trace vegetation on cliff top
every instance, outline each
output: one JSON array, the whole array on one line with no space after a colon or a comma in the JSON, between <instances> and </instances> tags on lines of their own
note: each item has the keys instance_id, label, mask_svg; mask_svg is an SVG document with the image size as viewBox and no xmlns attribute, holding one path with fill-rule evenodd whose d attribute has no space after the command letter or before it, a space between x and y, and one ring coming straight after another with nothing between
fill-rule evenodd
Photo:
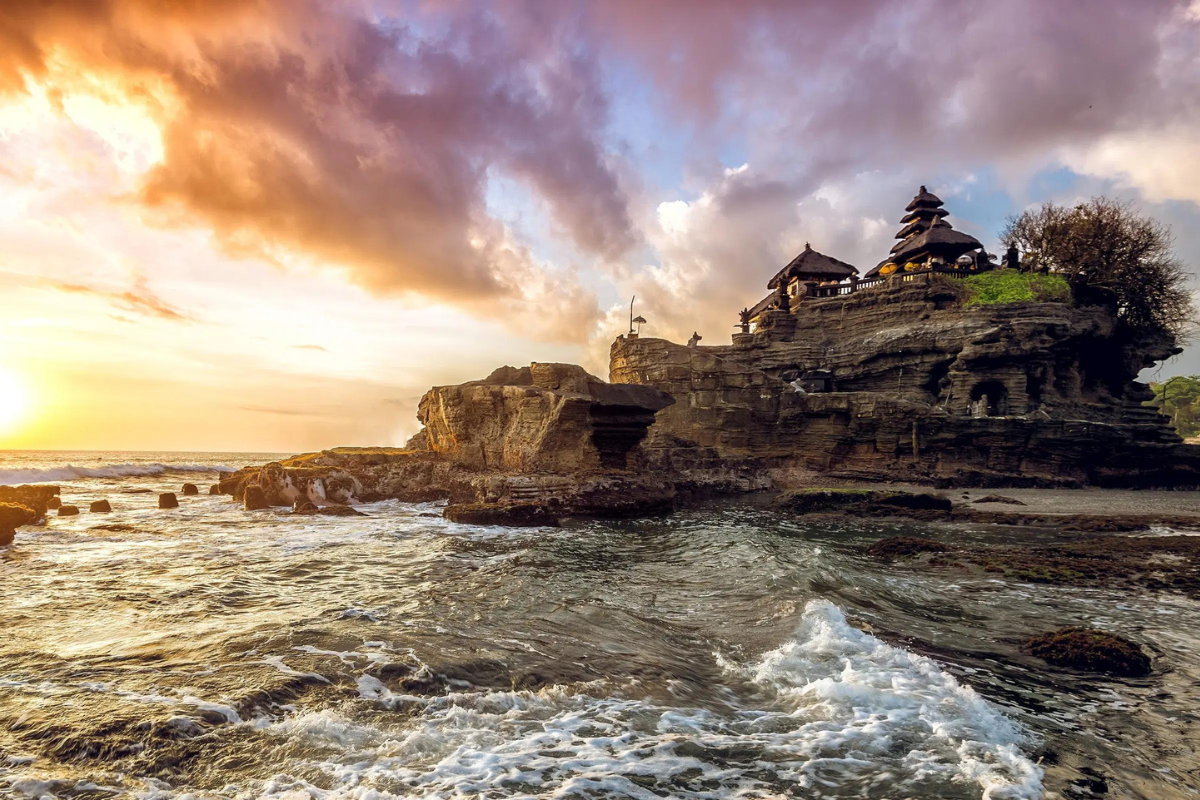
<instances>
[{"instance_id":1,"label":"vegetation on cliff top","mask_svg":"<svg viewBox=\"0 0 1200 800\"><path fill-rule=\"evenodd\" d=\"M964 278L963 283L969 293L965 303L967 306L1000 304L1027 301L1064 302L1070 299L1070 288L1065 278L1058 274L1046 274L1023 272L1011 269L1001 269Z\"/></svg>"},{"instance_id":2,"label":"vegetation on cliff top","mask_svg":"<svg viewBox=\"0 0 1200 800\"><path fill-rule=\"evenodd\" d=\"M1018 247L1022 254L1022 266L1031 271L1047 270L1071 281L1084 277L1089 286L1110 290L1115 296L1119 318L1135 332L1154 334L1164 331L1177 339L1187 331L1195 317L1195 307L1188 287L1189 271L1173 251L1173 236L1169 227L1140 213L1131 203L1098 197L1069 208L1048 203L1010 218L1000 237L1005 245Z\"/></svg>"}]
</instances>

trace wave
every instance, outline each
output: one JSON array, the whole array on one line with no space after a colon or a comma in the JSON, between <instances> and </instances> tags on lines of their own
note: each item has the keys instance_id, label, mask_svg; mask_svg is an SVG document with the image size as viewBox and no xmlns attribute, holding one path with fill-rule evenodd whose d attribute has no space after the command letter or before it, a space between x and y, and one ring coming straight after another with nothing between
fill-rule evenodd
<instances>
[{"instance_id":1,"label":"wave","mask_svg":"<svg viewBox=\"0 0 1200 800\"><path fill-rule=\"evenodd\" d=\"M149 476L167 473L192 473L233 472L234 468L222 465L148 463L144 464L126 464L105 465L94 467L84 467L72 465L42 469L34 468L15 470L0 470L0 484L9 485L27 483L60 482L88 479Z\"/></svg>"},{"instance_id":2,"label":"wave","mask_svg":"<svg viewBox=\"0 0 1200 800\"><path fill-rule=\"evenodd\" d=\"M1023 728L932 661L850 627L838 607L825 601L808 602L794 638L753 662L741 664L718 658L726 672L755 688L745 700L731 703L727 710L665 705L613 692L601 683L548 687L536 692L464 691L430 699L395 695L369 675L359 680L359 696L388 712L400 704L416 714L404 729L345 716L330 708L280 720L272 726L294 752L297 741L324 754L304 770L325 772L319 795L327 800L361 797L368 786L375 797L438 798L474 796L511 797L614 796L644 798L775 798L799 791L814 797L976 796L988 800L1033 800L1042 796L1042 770L1021 751L1031 740ZM263 794L270 798L317 793L293 772L268 780Z\"/></svg>"}]
</instances>

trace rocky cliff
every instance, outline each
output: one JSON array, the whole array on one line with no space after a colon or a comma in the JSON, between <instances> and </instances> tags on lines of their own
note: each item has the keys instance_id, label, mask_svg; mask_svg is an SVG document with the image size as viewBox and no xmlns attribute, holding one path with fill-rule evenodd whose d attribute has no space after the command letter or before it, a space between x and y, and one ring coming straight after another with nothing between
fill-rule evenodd
<instances>
[{"instance_id":1,"label":"rocky cliff","mask_svg":"<svg viewBox=\"0 0 1200 800\"><path fill-rule=\"evenodd\" d=\"M536 363L523 368L504 367L482 380L430 389L417 410L424 429L403 449L339 448L240 471L220 482L220 490L241 499L252 493L255 505L335 504L386 498L414 501L445 499L464 505L453 518L478 521L497 508L516 509L505 519L529 521L569 514L629 513L668 506L684 495L802 486L820 477L968 485L1200 485L1200 448L1184 445L1158 414L1142 405L1149 391L1135 379L1140 369L1174 353L1169 342L1134 342L1123 334L1112 305L1103 298L1070 301L971 306L954 280L930 276L902 276L888 285L840 296L798 298L789 309L761 312L756 331L736 334L727 346L685 346L654 338L619 337L611 347L610 384L573 365Z\"/></svg>"},{"instance_id":2,"label":"rocky cliff","mask_svg":"<svg viewBox=\"0 0 1200 800\"><path fill-rule=\"evenodd\" d=\"M1138 370L1173 353L1167 342L1133 343L1123 337L1110 305L1057 302L1030 302L968 307L953 281L922 280L844 297L808 299L790 312L768 311L756 332L736 335L731 346L686 347L657 339L620 337L611 347L611 380L653 386L675 397L676 404L660 413L645 447L649 461L667 469L692 469L704 465L745 463L783 475L817 471L843 477L991 484L1192 484L1200 481L1198 449L1184 445L1159 414L1141 405L1150 392L1135 380Z\"/></svg>"}]
</instances>

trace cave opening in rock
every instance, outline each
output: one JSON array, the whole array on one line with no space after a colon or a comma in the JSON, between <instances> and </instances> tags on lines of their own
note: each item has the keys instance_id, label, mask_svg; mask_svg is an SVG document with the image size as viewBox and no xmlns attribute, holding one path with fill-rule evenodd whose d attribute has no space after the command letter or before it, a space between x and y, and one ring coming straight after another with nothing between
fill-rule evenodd
<instances>
[{"instance_id":1,"label":"cave opening in rock","mask_svg":"<svg viewBox=\"0 0 1200 800\"><path fill-rule=\"evenodd\" d=\"M1008 390L1002 382L995 380L987 380L978 382L972 389L970 395L972 417L985 417L1006 416L1008 408Z\"/></svg>"}]
</instances>

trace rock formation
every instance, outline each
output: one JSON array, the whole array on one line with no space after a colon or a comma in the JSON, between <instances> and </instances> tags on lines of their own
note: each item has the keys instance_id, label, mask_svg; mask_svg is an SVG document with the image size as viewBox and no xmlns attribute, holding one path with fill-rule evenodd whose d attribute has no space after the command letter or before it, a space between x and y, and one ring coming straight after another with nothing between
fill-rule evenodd
<instances>
[{"instance_id":1,"label":"rock formation","mask_svg":"<svg viewBox=\"0 0 1200 800\"><path fill-rule=\"evenodd\" d=\"M1176 352L1169 341L1135 342L1124 333L1109 297L1081 286L1066 300L971 306L958 279L929 271L840 286L814 286L777 308L761 304L728 346L683 345L634 335L618 337L611 348L610 384L573 365L536 363L524 368L503 367L481 381L432 388L420 401L418 415L425 428L403 448L338 448L239 471L222 479L218 490L250 505L337 507L386 498L415 502L449 499L449 517L506 524L550 524L569 514L636 514L670 507L681 499L716 492L800 488L819 475L865 480L977 485L1200 485L1200 448L1184 445L1159 414L1143 405L1150 393L1135 378L1141 369Z\"/></svg>"},{"instance_id":2,"label":"rock formation","mask_svg":"<svg viewBox=\"0 0 1200 800\"><path fill-rule=\"evenodd\" d=\"M173 493L160 493L158 500L158 507L161 509L171 509L179 507L177 496Z\"/></svg>"},{"instance_id":3,"label":"rock formation","mask_svg":"<svg viewBox=\"0 0 1200 800\"><path fill-rule=\"evenodd\" d=\"M21 485L19 486L0 486L0 503L14 504L23 506L36 512L36 519L43 518L48 510L56 509L62 504L58 497L60 490L58 486L40 485Z\"/></svg>"},{"instance_id":4,"label":"rock formation","mask_svg":"<svg viewBox=\"0 0 1200 800\"><path fill-rule=\"evenodd\" d=\"M189 483L185 483L182 487L182 494L185 496L195 496L199 494L199 489L195 484Z\"/></svg>"},{"instance_id":5,"label":"rock formation","mask_svg":"<svg viewBox=\"0 0 1200 800\"><path fill-rule=\"evenodd\" d=\"M57 515L60 517L71 517L79 515L79 508L73 505L67 505L63 504L57 510Z\"/></svg>"},{"instance_id":6,"label":"rock formation","mask_svg":"<svg viewBox=\"0 0 1200 800\"><path fill-rule=\"evenodd\" d=\"M648 461L670 471L739 464L783 474L820 472L848 478L995 485L1167 485L1200 483L1200 458L1195 447L1185 446L1160 415L1142 405L1151 393L1134 379L1139 370L1174 353L1168 342L1133 344L1123 337L1110 306L1049 302L1029 302L967 307L953 279L924 277L890 288L826 298L807 298L795 312L768 311L755 333L735 334L732 346L686 347L658 339L619 337L610 351L612 380L654 386L673 396L677 402L660 413L644 446ZM798 379L815 373L824 376L817 392L799 391Z\"/></svg>"},{"instance_id":7,"label":"rock formation","mask_svg":"<svg viewBox=\"0 0 1200 800\"><path fill-rule=\"evenodd\" d=\"M15 536L15 531L19 527L36 523L42 515L27 506L14 503L0 502L0 547L6 547L12 544Z\"/></svg>"},{"instance_id":8,"label":"rock formation","mask_svg":"<svg viewBox=\"0 0 1200 800\"><path fill-rule=\"evenodd\" d=\"M93 501L90 505L89 511L95 513L105 513L113 511L108 500L103 499L101 500Z\"/></svg>"}]
</instances>

